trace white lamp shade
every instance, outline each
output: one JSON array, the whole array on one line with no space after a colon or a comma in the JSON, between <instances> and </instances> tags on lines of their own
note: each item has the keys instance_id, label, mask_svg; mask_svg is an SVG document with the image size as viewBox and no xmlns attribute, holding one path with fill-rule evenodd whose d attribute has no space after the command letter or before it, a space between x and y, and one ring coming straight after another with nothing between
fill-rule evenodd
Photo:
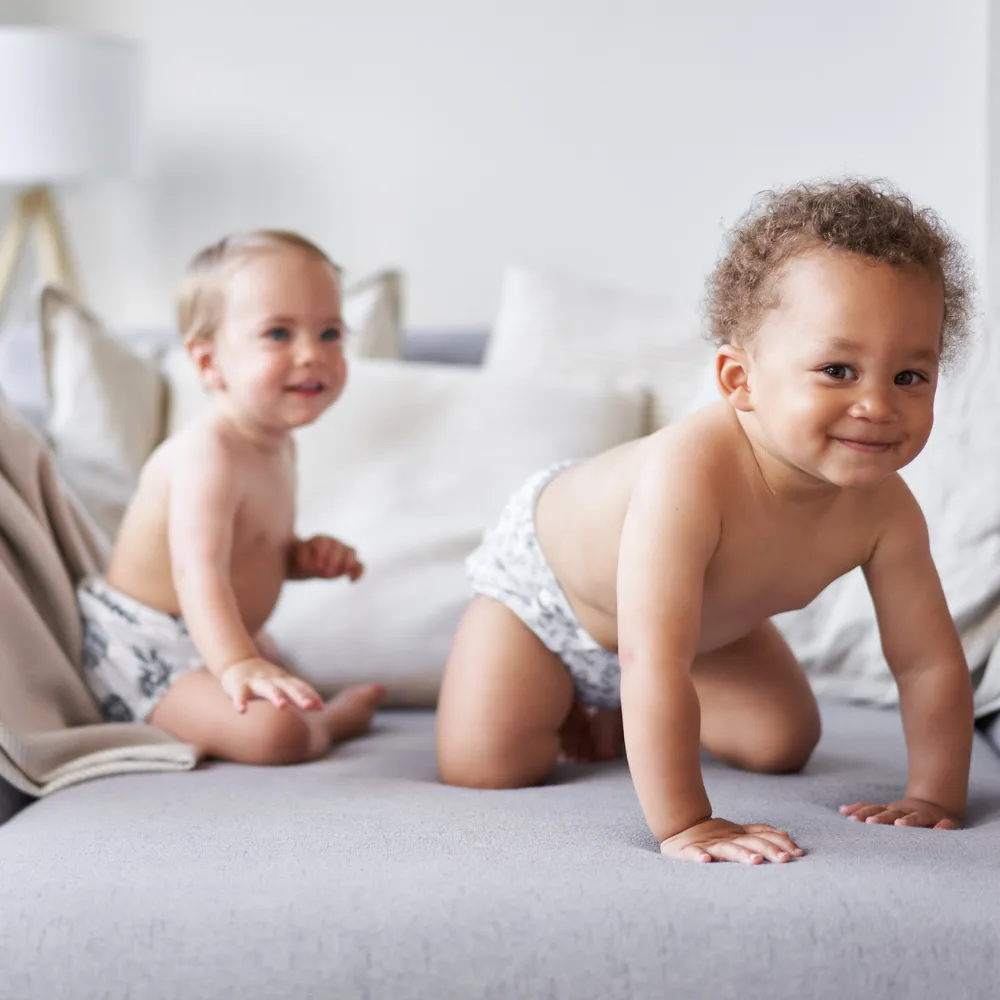
<instances>
[{"instance_id":1,"label":"white lamp shade","mask_svg":"<svg viewBox=\"0 0 1000 1000\"><path fill-rule=\"evenodd\" d=\"M49 28L0 26L0 183L47 184L93 176L128 172L133 166L138 146L140 110L140 72L138 48L129 42Z\"/></svg>"}]
</instances>

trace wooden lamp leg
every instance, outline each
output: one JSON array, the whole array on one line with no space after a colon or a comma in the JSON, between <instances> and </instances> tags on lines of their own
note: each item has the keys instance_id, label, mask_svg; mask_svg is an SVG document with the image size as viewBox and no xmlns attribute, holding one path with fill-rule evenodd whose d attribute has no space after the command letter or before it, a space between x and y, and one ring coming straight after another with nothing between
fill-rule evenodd
<instances>
[{"instance_id":1,"label":"wooden lamp leg","mask_svg":"<svg viewBox=\"0 0 1000 1000\"><path fill-rule=\"evenodd\" d=\"M45 186L25 190L17 198L12 215L5 230L0 237L0 307L5 301L31 229L36 228L38 265L41 276L45 282L58 284L79 296L79 285L63 228L50 189Z\"/></svg>"},{"instance_id":2,"label":"wooden lamp leg","mask_svg":"<svg viewBox=\"0 0 1000 1000\"><path fill-rule=\"evenodd\" d=\"M41 188L37 213L37 246L40 270L46 282L59 284L78 298L80 294L79 284L63 226L56 205L51 188Z\"/></svg>"}]
</instances>

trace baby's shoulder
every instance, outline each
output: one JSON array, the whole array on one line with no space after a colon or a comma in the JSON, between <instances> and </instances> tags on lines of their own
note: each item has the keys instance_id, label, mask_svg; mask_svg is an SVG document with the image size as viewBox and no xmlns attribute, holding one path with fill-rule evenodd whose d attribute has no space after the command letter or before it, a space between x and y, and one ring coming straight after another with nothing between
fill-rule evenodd
<instances>
[{"instance_id":1,"label":"baby's shoulder","mask_svg":"<svg viewBox=\"0 0 1000 1000\"><path fill-rule=\"evenodd\" d=\"M715 486L724 487L739 464L739 436L733 433L731 410L724 403L707 407L666 427L650 436L644 457L646 465L656 468L665 479L679 477L707 488Z\"/></svg>"},{"instance_id":2,"label":"baby's shoulder","mask_svg":"<svg viewBox=\"0 0 1000 1000\"><path fill-rule=\"evenodd\" d=\"M854 515L860 521L866 521L878 530L883 531L895 527L903 527L912 528L915 524L924 524L924 517L918 502L900 474L896 472L887 476L874 487L853 497Z\"/></svg>"},{"instance_id":3,"label":"baby's shoulder","mask_svg":"<svg viewBox=\"0 0 1000 1000\"><path fill-rule=\"evenodd\" d=\"M214 420L209 414L190 422L165 441L157 451L162 453L161 462L178 470L190 471L195 468L200 473L207 467L220 470L231 469L240 462L240 450L232 435L220 421Z\"/></svg>"}]
</instances>

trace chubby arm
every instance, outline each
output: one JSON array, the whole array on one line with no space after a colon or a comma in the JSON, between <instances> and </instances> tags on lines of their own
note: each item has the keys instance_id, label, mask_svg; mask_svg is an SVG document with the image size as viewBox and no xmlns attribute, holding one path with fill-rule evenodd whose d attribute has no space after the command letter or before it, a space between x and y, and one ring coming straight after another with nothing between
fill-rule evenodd
<instances>
[{"instance_id":1,"label":"chubby arm","mask_svg":"<svg viewBox=\"0 0 1000 1000\"><path fill-rule=\"evenodd\" d=\"M910 770L904 800L885 806L860 802L843 809L854 818L901 825L951 827L959 824L966 805L974 724L972 687L967 663L931 555L926 524L917 502L901 480L895 480L891 514L864 569L875 607L885 657L897 681Z\"/></svg>"},{"instance_id":2,"label":"chubby arm","mask_svg":"<svg viewBox=\"0 0 1000 1000\"><path fill-rule=\"evenodd\" d=\"M617 578L619 651L623 724L629 765L639 800L651 829L660 843L712 816L711 808L702 779L700 763L700 709L690 670L700 643L703 587L706 570L719 539L721 518L709 485L710 474L695 448L650 442L663 453L653 454L638 476L622 530Z\"/></svg>"},{"instance_id":3,"label":"chubby arm","mask_svg":"<svg viewBox=\"0 0 1000 1000\"><path fill-rule=\"evenodd\" d=\"M234 460L222 441L212 434L186 440L178 457L170 489L168 523L172 575L181 611L195 645L210 671L219 678L230 665L259 656L258 649L243 622L230 581L234 523L242 496L242 487L234 466Z\"/></svg>"}]
</instances>

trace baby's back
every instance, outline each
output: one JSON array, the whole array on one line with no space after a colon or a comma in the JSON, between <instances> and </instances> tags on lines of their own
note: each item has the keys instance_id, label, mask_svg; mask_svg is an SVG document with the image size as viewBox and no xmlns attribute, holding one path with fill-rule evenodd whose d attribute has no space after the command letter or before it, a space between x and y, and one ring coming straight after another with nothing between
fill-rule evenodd
<instances>
[{"instance_id":1,"label":"baby's back","mask_svg":"<svg viewBox=\"0 0 1000 1000\"><path fill-rule=\"evenodd\" d=\"M168 513L171 475L175 460L176 439L171 438L159 446L144 466L135 492L122 520L107 569L106 578L111 586L150 607L173 614L180 614L180 609L171 574Z\"/></svg>"}]
</instances>

